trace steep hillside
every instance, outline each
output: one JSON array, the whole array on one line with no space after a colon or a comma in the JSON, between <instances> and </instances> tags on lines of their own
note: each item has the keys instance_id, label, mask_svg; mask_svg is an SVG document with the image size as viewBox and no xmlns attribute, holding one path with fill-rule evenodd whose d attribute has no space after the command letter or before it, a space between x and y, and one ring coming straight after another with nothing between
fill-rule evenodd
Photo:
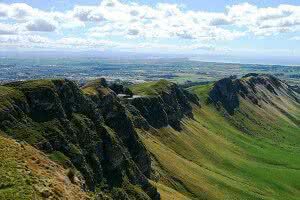
<instances>
[{"instance_id":1,"label":"steep hillside","mask_svg":"<svg viewBox=\"0 0 300 200\"><path fill-rule=\"evenodd\" d=\"M58 199L82 199L86 198L107 199L230 199L297 199L300 195L300 109L299 94L296 89L270 75L249 74L239 79L232 77L223 79L212 84L191 87L188 91L173 83L164 80L133 85L128 88L118 84L109 84L103 79L92 81L80 88L74 82L66 80L40 80L10 83L0 86L0 145L2 149L0 163L0 194L5 199L10 199L12 194L29 199L34 195L40 197L44 195ZM66 189L57 194L56 187L61 188L61 180L66 181ZM15 138L20 144L8 138ZM71 195L78 193L76 197Z\"/></svg>"},{"instance_id":2,"label":"steep hillside","mask_svg":"<svg viewBox=\"0 0 300 200\"><path fill-rule=\"evenodd\" d=\"M30 146L30 145L18 143L12 139L6 138L0 135L0 199L28 200L33 199L43 199L47 198L56 199L90 199L90 196L82 191L81 186L83 183L80 177L77 177L76 174L69 171L51 161L47 156Z\"/></svg>"},{"instance_id":3,"label":"steep hillside","mask_svg":"<svg viewBox=\"0 0 300 200\"><path fill-rule=\"evenodd\" d=\"M150 175L150 155L138 137L135 131L124 107L120 103L114 92L111 92L108 88L106 95L94 95L90 97L84 94L75 83L67 80L35 80L37 81L17 82L8 84L1 86L0 105L0 129L7 135L19 140L25 141L48 154L51 159L70 169L74 168L78 170L84 178L85 182L84 189L92 191L96 191L100 190L109 195L121 195L125 198L136 199L158 199L159 197L155 187L150 184L146 176Z\"/></svg>"},{"instance_id":4,"label":"steep hillside","mask_svg":"<svg viewBox=\"0 0 300 200\"><path fill-rule=\"evenodd\" d=\"M218 81L209 93L208 101L213 103L232 123L242 131L250 135L257 135L268 137L273 140L277 139L278 140L284 138L293 140L300 136L296 132L291 134L289 130L283 130L282 128L287 124L298 127L300 126L299 106L300 102L300 94L285 83L270 75L266 75L248 74L240 79L228 78Z\"/></svg>"},{"instance_id":5,"label":"steep hillside","mask_svg":"<svg viewBox=\"0 0 300 200\"><path fill-rule=\"evenodd\" d=\"M250 74L241 79L231 78L218 81L214 84L193 87L189 90L196 94L202 103L201 107L193 105L193 118L185 118L181 124L182 129L178 131L170 127L149 130L139 129L139 134L154 158L153 167L156 171L153 175L153 179L157 181L157 185L163 199L222 199L297 199L300 195L300 155L300 134L299 119L300 115L299 95L285 83L271 76Z\"/></svg>"}]
</instances>

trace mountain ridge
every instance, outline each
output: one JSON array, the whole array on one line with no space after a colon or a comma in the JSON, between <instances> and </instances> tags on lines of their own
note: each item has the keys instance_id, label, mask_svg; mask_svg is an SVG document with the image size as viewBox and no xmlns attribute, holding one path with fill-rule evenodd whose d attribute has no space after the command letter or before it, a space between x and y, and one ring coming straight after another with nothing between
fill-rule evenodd
<instances>
[{"instance_id":1,"label":"mountain ridge","mask_svg":"<svg viewBox=\"0 0 300 200\"><path fill-rule=\"evenodd\" d=\"M94 192L98 199L121 197L127 199L193 198L204 198L208 199L238 197L236 184L226 178L222 172L226 172L243 180L246 176L232 170L236 164L232 158L237 158L238 162L254 164L253 159L258 160L259 165L265 165L268 160L264 156L269 148L281 155L287 146L297 152L297 143L299 136L294 132L299 129L299 92L271 75L248 74L240 79L233 77L223 79L213 84L190 87L188 91L173 83L164 80L133 85L126 88L108 85L104 79L91 82L79 88L74 82L66 80L40 80L10 83L0 86L0 129L4 134L21 141L25 141L46 153L53 160L65 168L78 170L84 179L83 189ZM249 140L255 145L266 145L266 149L261 158L252 153L257 151L252 147L248 149L237 144L242 142L250 146ZM252 192L257 189L254 185L244 190L240 189L247 198L258 197ZM268 145L270 142L278 144L281 140L284 150L279 150ZM213 190L215 183L223 185L228 184L226 189ZM289 159L287 166L293 166L300 161L296 159ZM247 159L242 158L239 152L248 152ZM260 179L254 180L263 185L267 183ZM191 169L195 170L193 177L185 173L192 173ZM267 194L267 191L261 191L261 197ZM274 154L268 162L274 162ZM218 147L224 147L225 151L221 152ZM250 175L249 168L243 168ZM196 179L205 185L195 183ZM277 162L285 162L280 157ZM116 95L126 93L130 96ZM177 162L182 169L173 164ZM274 120L278 120L278 124L273 124ZM229 167L223 163L226 159ZM257 139L265 141L260 144ZM262 124L270 125L269 129ZM258 115L262 121L257 120ZM169 159L176 161L172 163Z\"/></svg>"},{"instance_id":2,"label":"mountain ridge","mask_svg":"<svg viewBox=\"0 0 300 200\"><path fill-rule=\"evenodd\" d=\"M1 114L1 130L7 134L19 140L24 140L49 154L59 151L68 159L62 162L70 162L82 173L85 180L87 189L94 191L96 186L107 187L122 187L122 183L127 181L131 183L139 185L154 199L159 198L158 194L153 186L149 183L132 158L136 156L136 160L140 161L145 158L149 160L146 150L139 141L129 121L125 121L127 117L122 107L114 102L111 102L111 106L106 105L107 112L110 112L115 106L119 106L117 112L108 113L103 116L96 104L82 93L80 89L73 82L66 80L47 80L43 81L39 81L11 83L4 86L10 89L13 88L22 94L20 99L9 98L10 104L4 104ZM132 155L133 151L129 150L125 143L125 133L119 136L117 132L118 127L111 121L104 117L115 114L122 119L125 130L129 130L126 137L130 137L132 141L136 141L136 146L131 148L139 148L138 154L145 156Z\"/></svg>"}]
</instances>

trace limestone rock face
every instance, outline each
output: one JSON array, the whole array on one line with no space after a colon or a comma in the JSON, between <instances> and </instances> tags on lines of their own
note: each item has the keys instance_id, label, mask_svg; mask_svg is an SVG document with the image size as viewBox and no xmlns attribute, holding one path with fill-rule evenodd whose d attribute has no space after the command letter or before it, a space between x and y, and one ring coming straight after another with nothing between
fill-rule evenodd
<instances>
[{"instance_id":1,"label":"limestone rock face","mask_svg":"<svg viewBox=\"0 0 300 200\"><path fill-rule=\"evenodd\" d=\"M1 87L0 90L6 91L0 98L0 130L17 139L25 141L29 143L48 154L61 164L67 167L75 167L84 177L86 189L94 191L96 187L104 187L107 192L113 188L120 187L125 183L138 185L142 188L145 195L152 199L159 199L159 194L154 186L149 183L146 176L150 177L150 172L151 160L148 152L138 137L133 127L133 123L128 115L129 113L121 103L114 92L108 90L105 94L95 93L95 95L85 95L79 87L74 82L66 80L40 80L32 81L11 83ZM57 157L57 151L61 156ZM10 94L12 90L14 95Z\"/></svg>"}]
</instances>

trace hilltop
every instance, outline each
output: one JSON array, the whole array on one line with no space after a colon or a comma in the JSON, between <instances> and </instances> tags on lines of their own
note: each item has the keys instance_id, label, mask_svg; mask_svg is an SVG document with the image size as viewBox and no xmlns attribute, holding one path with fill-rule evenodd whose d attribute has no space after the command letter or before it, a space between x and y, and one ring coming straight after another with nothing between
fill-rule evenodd
<instances>
[{"instance_id":1,"label":"hilltop","mask_svg":"<svg viewBox=\"0 0 300 200\"><path fill-rule=\"evenodd\" d=\"M249 74L241 78L230 77L205 85L193 86L186 90L174 83L163 80L126 86L107 83L105 79L91 81L80 87L70 80L38 80L8 83L0 86L0 130L2 131L0 140L4 145L23 143L54 166L64 176L70 172L74 172L80 181L76 183L69 182L69 187L79 191L87 198L106 199L257 199L265 198L280 199L284 197L295 200L300 194L299 149L300 113L299 92L293 87L271 75L257 74ZM40 195L44 194L29 187L28 191ZM25 183L10 186L15 190L19 187L24 187ZM7 194L0 187L0 196ZM53 177L50 181L58 181L59 177ZM10 148L21 148L16 144ZM20 155L21 159L26 159L26 155ZM54 198L52 191L48 198ZM46 181L51 179L45 174ZM83 199L79 196L74 199Z\"/></svg>"}]
</instances>

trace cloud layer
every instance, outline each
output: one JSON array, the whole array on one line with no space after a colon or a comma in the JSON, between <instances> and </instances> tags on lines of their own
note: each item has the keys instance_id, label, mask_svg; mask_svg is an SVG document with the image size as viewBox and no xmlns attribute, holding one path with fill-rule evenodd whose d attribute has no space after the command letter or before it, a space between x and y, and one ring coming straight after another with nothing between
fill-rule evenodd
<instances>
[{"instance_id":1,"label":"cloud layer","mask_svg":"<svg viewBox=\"0 0 300 200\"><path fill-rule=\"evenodd\" d=\"M134 3L123 3L118 0L104 0L98 5L93 6L77 5L72 9L62 12L41 10L22 3L6 4L0 3L0 46L23 47L63 47L102 48L116 46L135 47L140 45L135 41L142 40L146 44L154 46L158 43L165 47L175 48L175 45L166 44L162 44L161 41L181 41L183 47L187 47L187 43L198 44L202 49L211 50L215 49L211 44L215 42L235 40L247 36L253 36L272 37L279 34L292 33L298 34L300 31L300 6L286 5L280 5L276 7L272 7L260 8L252 4L246 3L228 6L224 10L224 12L214 12L196 11L188 10L181 5L173 4L159 3L155 6L151 6ZM193 46L196 49L200 49Z\"/></svg>"}]
</instances>

